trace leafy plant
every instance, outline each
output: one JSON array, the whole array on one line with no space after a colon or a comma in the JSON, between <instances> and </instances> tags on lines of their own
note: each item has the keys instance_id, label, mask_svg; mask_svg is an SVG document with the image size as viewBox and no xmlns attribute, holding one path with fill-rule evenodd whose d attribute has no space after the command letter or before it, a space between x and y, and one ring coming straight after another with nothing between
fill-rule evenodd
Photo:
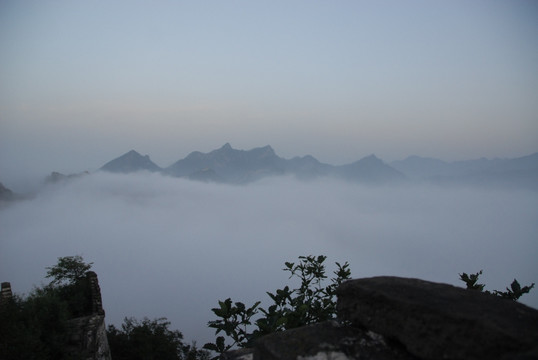
<instances>
[{"instance_id":1,"label":"leafy plant","mask_svg":"<svg viewBox=\"0 0 538 360\"><path fill-rule=\"evenodd\" d=\"M465 273L460 274L460 280L464 281L466 284L467 289L469 289L483 291L485 284L478 284L478 279L481 274L482 274L482 270L481 269L478 273L469 275Z\"/></svg>"},{"instance_id":2,"label":"leafy plant","mask_svg":"<svg viewBox=\"0 0 538 360\"><path fill-rule=\"evenodd\" d=\"M511 283L510 290L507 286L506 291L501 291L495 290L492 292L484 290L485 284L478 284L478 277L483 274L481 269L480 271L474 274L469 275L465 273L460 274L460 280L466 283L467 290L468 289L483 291L486 293L495 295L504 298L516 301L523 295L530 292L531 289L536 285L533 283L529 286L522 287L516 279Z\"/></svg>"},{"instance_id":3,"label":"leafy plant","mask_svg":"<svg viewBox=\"0 0 538 360\"><path fill-rule=\"evenodd\" d=\"M327 278L325 264L326 256L319 256L300 256L298 263L286 262L283 270L290 273L290 279L294 277L300 279L300 287L293 289L287 286L272 293L267 291L267 294L274 303L266 309L259 307L260 302L256 302L253 306L247 307L241 302L233 302L229 298L224 301L219 301L219 307L211 309L219 319L209 322L208 326L216 329L216 334L223 332L233 341L227 345L223 336L217 337L215 343L204 344L204 348L221 354L235 346L242 347L249 347L256 338L270 333L298 327L331 319L336 317L336 288L345 280L350 278L351 273L347 262L342 265L336 261L337 270L333 272L335 277L331 278L330 284L324 285ZM263 315L253 322L256 328L251 332L249 330L254 316L259 313Z\"/></svg>"},{"instance_id":4,"label":"leafy plant","mask_svg":"<svg viewBox=\"0 0 538 360\"><path fill-rule=\"evenodd\" d=\"M51 267L46 267L47 271L46 278L53 278L49 285L52 286L59 286L72 285L78 280L84 277L87 271L91 269L93 263L85 263L83 259L80 255L60 257L59 256L57 264Z\"/></svg>"},{"instance_id":5,"label":"leafy plant","mask_svg":"<svg viewBox=\"0 0 538 360\"><path fill-rule=\"evenodd\" d=\"M229 298L224 301L219 301L219 307L211 310L221 319L208 322L208 326L216 329L216 334L223 332L234 341L232 344L225 345L225 338L222 336L217 337L215 343L209 343L204 345L205 349L222 353L230 349L234 346L244 347L249 345L253 339L253 334L248 332L247 326L251 325L251 319L258 311L259 301L252 306L248 308L241 302L232 303L232 300Z\"/></svg>"},{"instance_id":6,"label":"leafy plant","mask_svg":"<svg viewBox=\"0 0 538 360\"><path fill-rule=\"evenodd\" d=\"M517 300L523 295L530 292L531 289L535 287L533 282L530 286L524 286L523 288L515 278L514 280L511 284L511 289L506 288L506 291L503 292L495 290L494 294L503 298L510 299L515 301Z\"/></svg>"}]
</instances>

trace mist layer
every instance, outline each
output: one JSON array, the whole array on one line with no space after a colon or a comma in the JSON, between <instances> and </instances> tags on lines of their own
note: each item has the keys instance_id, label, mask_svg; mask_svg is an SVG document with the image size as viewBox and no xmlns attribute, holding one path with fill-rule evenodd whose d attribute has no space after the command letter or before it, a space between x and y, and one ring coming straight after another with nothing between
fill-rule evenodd
<instances>
[{"instance_id":1,"label":"mist layer","mask_svg":"<svg viewBox=\"0 0 538 360\"><path fill-rule=\"evenodd\" d=\"M79 254L94 264L93 268L99 276L108 324L120 324L125 316L168 317L174 327L183 332L186 340L197 340L200 345L211 339L213 332L205 326L213 318L210 308L227 297L247 303L269 299L264 293L281 287L289 280L282 270L284 261L293 261L300 255L327 255L329 268L334 261L351 263L352 277L387 275L411 277L460 285L457 273L484 271L483 280L489 289L503 289L516 277L523 285L538 281L538 268L536 264L538 224L538 192L507 190L485 190L423 186L369 187L332 180L301 182L287 177L267 179L245 186L207 184L149 174L121 175L96 173L62 184L52 185L44 189L33 199L12 204L0 210L0 281L10 281L15 292L24 293L44 281L45 267L55 264L58 257ZM535 290L521 299L523 303L538 307L538 296Z\"/></svg>"}]
</instances>

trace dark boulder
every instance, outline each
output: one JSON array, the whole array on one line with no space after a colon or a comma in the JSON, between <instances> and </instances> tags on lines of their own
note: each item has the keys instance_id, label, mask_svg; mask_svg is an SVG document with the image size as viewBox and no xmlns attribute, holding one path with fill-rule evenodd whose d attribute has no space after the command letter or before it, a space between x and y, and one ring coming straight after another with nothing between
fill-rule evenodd
<instances>
[{"instance_id":1,"label":"dark boulder","mask_svg":"<svg viewBox=\"0 0 538 360\"><path fill-rule=\"evenodd\" d=\"M357 359L372 360L411 360L416 358L411 356L398 344L389 342L382 336L367 330L340 325L334 320L276 333L271 334L258 339L252 349L243 349L227 353L224 359L245 360L249 359L264 360L328 359L337 360Z\"/></svg>"},{"instance_id":2,"label":"dark boulder","mask_svg":"<svg viewBox=\"0 0 538 360\"><path fill-rule=\"evenodd\" d=\"M356 326L372 330L400 343L413 355L425 359L496 359L535 358L538 342L538 311L519 303L476 291L415 279L391 277L376 277L349 281L341 285L338 290L338 310L341 317Z\"/></svg>"}]
</instances>

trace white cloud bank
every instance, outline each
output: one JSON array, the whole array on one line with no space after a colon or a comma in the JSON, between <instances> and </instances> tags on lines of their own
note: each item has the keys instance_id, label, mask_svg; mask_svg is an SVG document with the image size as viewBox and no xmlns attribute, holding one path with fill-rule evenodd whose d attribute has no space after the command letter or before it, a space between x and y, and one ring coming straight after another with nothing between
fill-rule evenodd
<instances>
[{"instance_id":1,"label":"white cloud bank","mask_svg":"<svg viewBox=\"0 0 538 360\"><path fill-rule=\"evenodd\" d=\"M328 180L304 183L287 178L269 179L245 187L199 183L147 174L123 175L97 173L68 183L47 187L36 198L0 209L0 281L10 281L15 292L24 293L44 281L45 267L55 264L58 257L79 254L92 263L99 276L108 324L120 325L124 316L169 317L173 327L183 332L186 340L197 340L200 345L213 339L213 331L205 326L214 317L209 309L227 297L250 304L256 300L269 300L264 291L272 291L287 283L287 273L281 271L284 261L295 261L299 255L327 255L329 266L336 261L350 263L353 277L392 275L420 278L464 286L458 279L458 273L484 270L483 280L489 289L503 289L516 277L523 285L538 281L536 258L538 251L538 192L464 189L429 187L388 187L372 188ZM538 289L521 298L523 303L538 307Z\"/></svg>"}]
</instances>

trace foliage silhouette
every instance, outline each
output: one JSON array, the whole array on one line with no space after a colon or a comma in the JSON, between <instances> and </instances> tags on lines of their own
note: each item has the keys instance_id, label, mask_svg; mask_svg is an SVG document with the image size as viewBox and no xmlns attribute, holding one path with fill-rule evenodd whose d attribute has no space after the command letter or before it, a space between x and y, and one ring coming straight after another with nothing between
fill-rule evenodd
<instances>
[{"instance_id":1,"label":"foliage silhouette","mask_svg":"<svg viewBox=\"0 0 538 360\"><path fill-rule=\"evenodd\" d=\"M506 291L501 291L495 290L492 292L484 290L485 284L478 284L479 276L483 273L481 269L480 271L474 274L469 275L465 273L460 274L460 280L466 283L467 289L482 291L486 293L495 295L503 298L512 300L516 301L523 295L530 292L530 290L534 288L535 284L533 283L529 286L522 287L516 279L514 279L510 286L510 290L507 286Z\"/></svg>"},{"instance_id":2,"label":"foliage silhouette","mask_svg":"<svg viewBox=\"0 0 538 360\"><path fill-rule=\"evenodd\" d=\"M60 257L57 264L51 267L46 267L47 271L46 278L53 278L49 285L52 286L60 286L73 285L78 280L84 277L87 271L91 269L93 263L85 263L83 259L80 255Z\"/></svg>"},{"instance_id":3,"label":"foliage silhouette","mask_svg":"<svg viewBox=\"0 0 538 360\"><path fill-rule=\"evenodd\" d=\"M234 302L229 298L223 301L219 301L219 307L211 309L219 319L208 322L209 327L216 329L216 335L222 332L231 339L232 343L226 344L225 336L218 336L214 343L205 343L204 348L222 354L235 346L242 347L250 347L255 339L272 332L281 331L331 319L336 317L336 288L345 280L350 278L351 273L347 262L342 265L336 262L337 270L333 272L335 276L328 285L324 284L327 278L325 264L326 256L313 256L300 256L298 263L286 262L283 270L290 273L290 279L295 277L300 280L300 287L293 289L287 286L272 293L267 291L267 294L274 303L266 309L259 307L260 301L249 307L240 302ZM254 321L253 317L261 312L261 317ZM253 331L249 331L252 324L256 327Z\"/></svg>"},{"instance_id":4,"label":"foliage silhouette","mask_svg":"<svg viewBox=\"0 0 538 360\"><path fill-rule=\"evenodd\" d=\"M197 348L195 343L189 345L183 344L183 336L181 332L169 329L170 322L165 318L160 318L152 320L145 318L141 321L131 318L125 318L120 330L113 325L109 325L107 329L107 336L112 356L116 360L150 360L154 359L165 360L182 360L209 359L209 352Z\"/></svg>"},{"instance_id":5,"label":"foliage silhouette","mask_svg":"<svg viewBox=\"0 0 538 360\"><path fill-rule=\"evenodd\" d=\"M92 264L85 263L80 255L72 257L58 258L58 263L54 266L48 268L47 277L53 277L52 281L46 286L34 288L25 298L16 295L0 308L0 359L74 359L78 357L68 351L69 339L69 331L68 320L88 313L91 309L88 284L84 273L90 269Z\"/></svg>"}]
</instances>

